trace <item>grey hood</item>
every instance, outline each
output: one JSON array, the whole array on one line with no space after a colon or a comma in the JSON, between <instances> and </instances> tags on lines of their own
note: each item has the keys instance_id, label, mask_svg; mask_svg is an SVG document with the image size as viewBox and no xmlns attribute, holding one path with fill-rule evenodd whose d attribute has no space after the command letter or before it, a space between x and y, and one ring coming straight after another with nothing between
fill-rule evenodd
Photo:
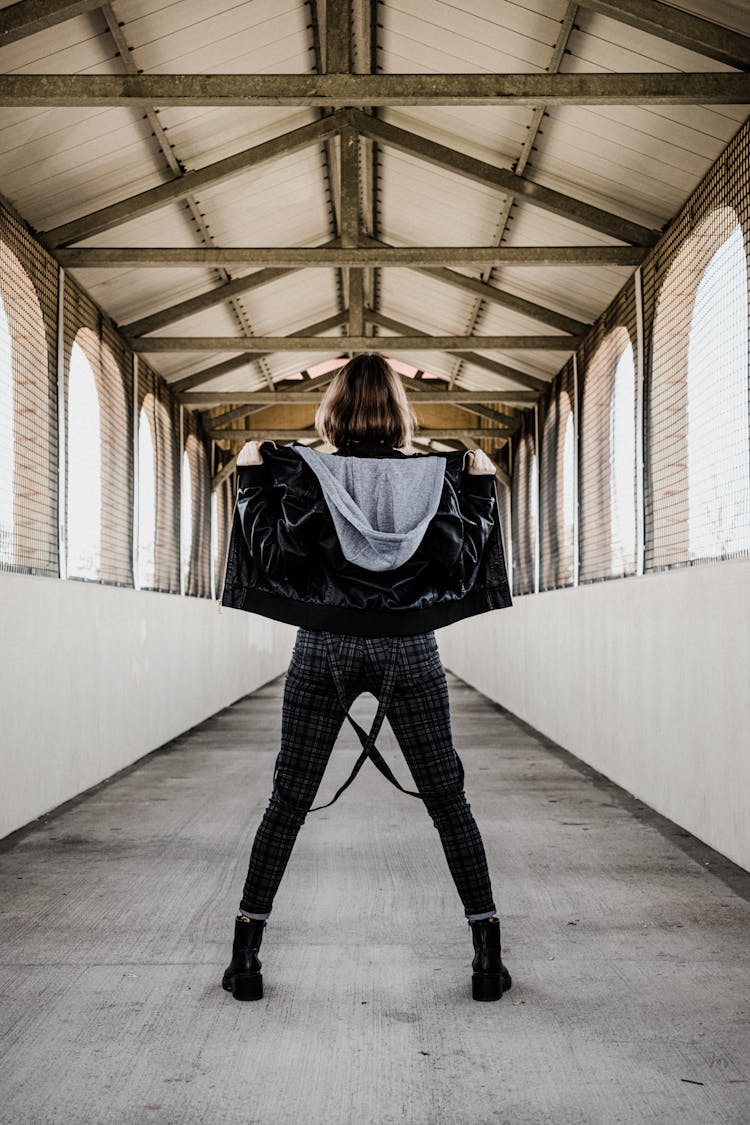
<instances>
[{"instance_id":1,"label":"grey hood","mask_svg":"<svg viewBox=\"0 0 750 1125\"><path fill-rule=\"evenodd\" d=\"M295 445L296 450L316 475L332 517L343 554L348 561L371 571L385 571L395 569L407 561L419 547L430 521L437 511L444 484L446 462L444 457L425 455L405 458L353 456L337 456L322 453L303 445Z\"/></svg>"}]
</instances>

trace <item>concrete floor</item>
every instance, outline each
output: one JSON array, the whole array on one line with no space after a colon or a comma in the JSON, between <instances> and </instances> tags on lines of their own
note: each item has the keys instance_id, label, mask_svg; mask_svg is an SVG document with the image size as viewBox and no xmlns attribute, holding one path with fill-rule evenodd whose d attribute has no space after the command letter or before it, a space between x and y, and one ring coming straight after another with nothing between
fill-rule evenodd
<instances>
[{"instance_id":1,"label":"concrete floor","mask_svg":"<svg viewBox=\"0 0 750 1125\"><path fill-rule=\"evenodd\" d=\"M475 1003L470 996L471 938L432 823L420 802L393 789L369 762L333 808L309 814L275 903L262 948L265 995L260 1002L239 1003L220 988L251 843L269 793L279 735L283 676L110 780L0 843L0 1121L14 1125L106 1125L224 1123L376 1125L545 1125L750 1123L750 876L449 675L455 743L466 767L466 790L486 842L513 989L497 1003ZM347 722L316 801L329 800L360 748ZM387 724L377 743L403 784L413 784ZM375 699L363 694L352 711L363 723L375 713Z\"/></svg>"}]
</instances>

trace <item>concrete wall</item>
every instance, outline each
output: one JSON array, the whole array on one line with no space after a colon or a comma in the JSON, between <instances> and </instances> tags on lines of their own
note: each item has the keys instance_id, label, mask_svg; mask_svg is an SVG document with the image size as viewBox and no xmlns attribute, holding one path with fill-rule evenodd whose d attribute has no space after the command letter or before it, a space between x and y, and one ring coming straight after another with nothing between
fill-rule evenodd
<instances>
[{"instance_id":1,"label":"concrete wall","mask_svg":"<svg viewBox=\"0 0 750 1125\"><path fill-rule=\"evenodd\" d=\"M291 626L229 608L220 609L215 601L27 575L0 572L0 838L125 767L286 670L297 630Z\"/></svg>"},{"instance_id":2,"label":"concrete wall","mask_svg":"<svg viewBox=\"0 0 750 1125\"><path fill-rule=\"evenodd\" d=\"M437 634L443 664L458 676L745 869L750 869L750 560L745 558L517 597L510 608L493 611L441 629Z\"/></svg>"}]
</instances>

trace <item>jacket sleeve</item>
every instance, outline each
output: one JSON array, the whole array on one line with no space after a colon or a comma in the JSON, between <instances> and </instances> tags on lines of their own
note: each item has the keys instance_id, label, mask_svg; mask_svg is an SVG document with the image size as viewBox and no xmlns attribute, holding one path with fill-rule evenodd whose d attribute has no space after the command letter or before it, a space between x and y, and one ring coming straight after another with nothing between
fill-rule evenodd
<instances>
[{"instance_id":1,"label":"jacket sleeve","mask_svg":"<svg viewBox=\"0 0 750 1125\"><path fill-rule=\"evenodd\" d=\"M471 474L464 470L461 480L461 490L458 498L460 514L448 513L438 515L431 523L427 539L427 546L434 563L456 586L467 587L475 574L497 517L497 509L495 501L493 474Z\"/></svg>"},{"instance_id":2,"label":"jacket sleeve","mask_svg":"<svg viewBox=\"0 0 750 1125\"><path fill-rule=\"evenodd\" d=\"M305 506L288 495L282 513L266 461L257 465L243 465L237 467L238 494L237 507L244 540L251 557L268 574L285 575L290 569L298 571L306 565L310 546L320 517L313 506Z\"/></svg>"}]
</instances>

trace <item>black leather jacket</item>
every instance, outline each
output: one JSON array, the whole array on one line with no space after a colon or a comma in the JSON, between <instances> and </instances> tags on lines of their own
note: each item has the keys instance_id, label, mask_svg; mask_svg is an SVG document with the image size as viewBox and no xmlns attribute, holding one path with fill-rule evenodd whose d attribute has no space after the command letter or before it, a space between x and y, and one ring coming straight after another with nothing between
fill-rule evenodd
<instances>
[{"instance_id":1,"label":"black leather jacket","mask_svg":"<svg viewBox=\"0 0 750 1125\"><path fill-rule=\"evenodd\" d=\"M344 557L319 480L295 449L296 442L284 447L267 440L260 445L263 464L237 467L238 487L226 556L220 606L229 606L307 628L363 636L401 636L427 632L461 619L512 604L498 513L496 477L470 474L463 467L465 453L458 451L411 455L446 458L444 483L439 505L415 554L397 569L377 572L361 568ZM408 456L382 443L366 441L342 446L333 456Z\"/></svg>"}]
</instances>

